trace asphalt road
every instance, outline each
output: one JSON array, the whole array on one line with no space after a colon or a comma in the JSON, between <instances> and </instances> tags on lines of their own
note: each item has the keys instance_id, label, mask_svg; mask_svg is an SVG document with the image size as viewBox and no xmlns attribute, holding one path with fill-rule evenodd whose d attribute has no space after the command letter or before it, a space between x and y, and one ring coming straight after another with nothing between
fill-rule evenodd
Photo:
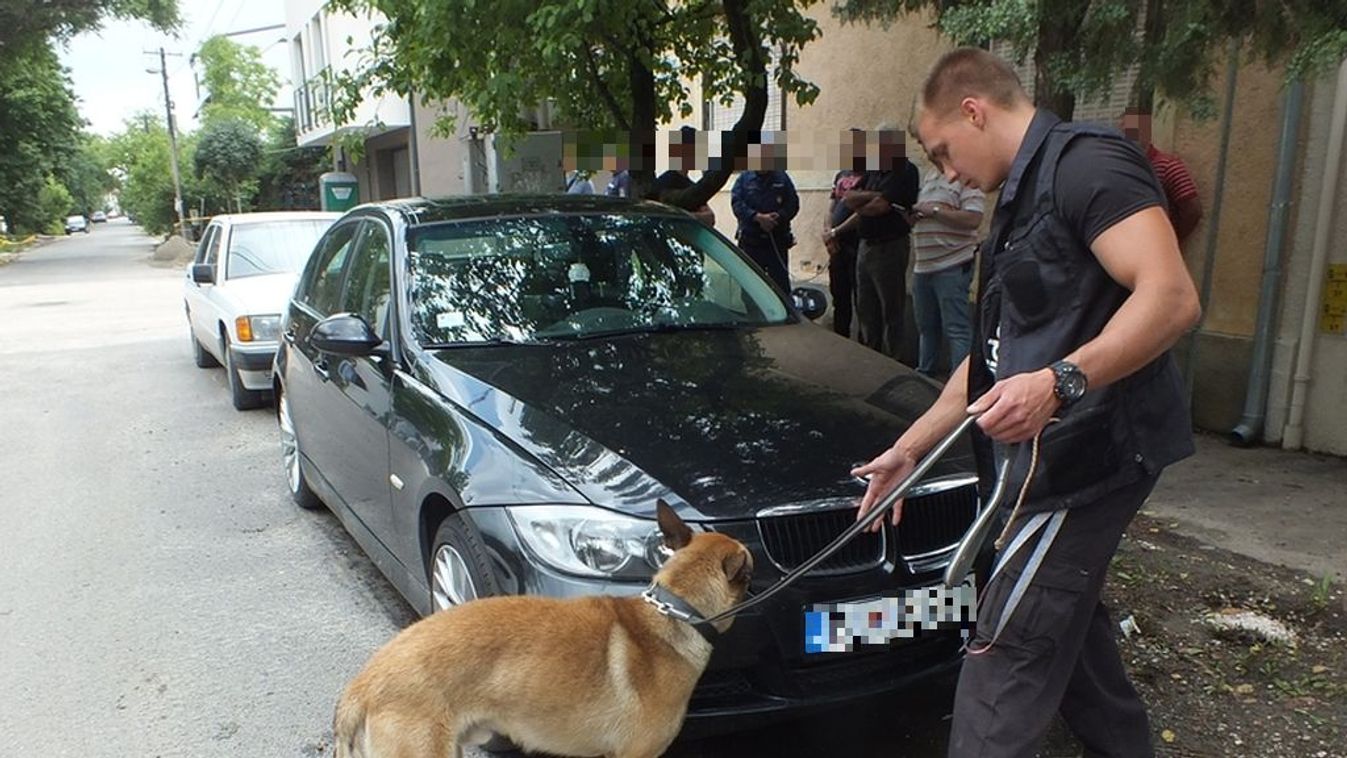
<instances>
[{"instance_id":1,"label":"asphalt road","mask_svg":"<svg viewBox=\"0 0 1347 758\"><path fill-rule=\"evenodd\" d=\"M182 271L149 263L152 241L123 220L95 225L92 233L53 241L0 269L0 707L0 754L8 756L329 756L331 709L341 688L374 649L415 617L330 514L301 512L286 498L273 413L268 409L240 414L231 407L222 371L197 369L191 361L181 295ZM943 697L921 692L913 702L889 702L861 711L833 712L727 738L679 743L672 754L686 758L761 756L934 756L943 754Z\"/></svg>"}]
</instances>

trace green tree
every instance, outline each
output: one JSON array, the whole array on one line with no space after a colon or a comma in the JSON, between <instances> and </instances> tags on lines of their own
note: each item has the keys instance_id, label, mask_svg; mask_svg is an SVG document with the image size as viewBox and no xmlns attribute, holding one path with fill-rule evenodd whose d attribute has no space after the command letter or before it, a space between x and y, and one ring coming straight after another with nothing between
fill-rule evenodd
<instances>
[{"instance_id":1,"label":"green tree","mask_svg":"<svg viewBox=\"0 0 1347 758\"><path fill-rule=\"evenodd\" d=\"M24 58L23 65L0 65L0 214L5 216L15 231L44 231L49 220L39 202L39 195L62 158L74 149L82 122L76 110L69 80L50 45L30 47Z\"/></svg>"},{"instance_id":2,"label":"green tree","mask_svg":"<svg viewBox=\"0 0 1347 758\"><path fill-rule=\"evenodd\" d=\"M802 47L820 35L817 23L801 13L817 0L500 0L490 3L432 0L335 0L334 5L357 14L375 10L389 20L376 30L371 48L356 76L337 75L334 114L338 122L348 122L362 94L390 90L431 100L455 99L463 103L485 129L512 136L530 128L522 112L544 102L553 102L562 122L574 128L652 135L658 123L691 116L697 109L688 83L699 83L706 97L727 101L742 94L746 107L730 141L730 153L744 155L748 133L760 129L766 112L769 50L777 52L776 82L802 105L813 101L819 90L793 72ZM699 207L731 176L729 169L705 172L695 187L667 199L684 207ZM647 167L632 173L637 188L648 186L654 174Z\"/></svg>"},{"instance_id":3,"label":"green tree","mask_svg":"<svg viewBox=\"0 0 1347 758\"><path fill-rule=\"evenodd\" d=\"M274 125L276 119L267 108L273 102L281 82L276 71L262 61L261 52L257 47L240 45L222 36L214 36L205 42L197 54L203 66L202 86L206 93L201 119L204 124L219 120L239 119L251 124L256 132L263 133Z\"/></svg>"},{"instance_id":4,"label":"green tree","mask_svg":"<svg viewBox=\"0 0 1347 758\"><path fill-rule=\"evenodd\" d=\"M293 119L285 118L279 120L268 136L266 152L259 177L258 207L271 210L317 209L319 205L318 177L330 168L329 151L323 147L298 147Z\"/></svg>"},{"instance_id":5,"label":"green tree","mask_svg":"<svg viewBox=\"0 0 1347 758\"><path fill-rule=\"evenodd\" d=\"M83 211L78 210L75 205L75 200L63 184L51 176L47 176L37 197L37 202L41 231L54 234L64 231L63 220L67 215L83 215Z\"/></svg>"},{"instance_id":6,"label":"green tree","mask_svg":"<svg viewBox=\"0 0 1347 758\"><path fill-rule=\"evenodd\" d=\"M73 150L59 158L55 170L55 177L70 191L75 211L86 214L104 209L106 195L115 187L115 182L102 155L99 145L101 139L95 135L79 134Z\"/></svg>"},{"instance_id":7,"label":"green tree","mask_svg":"<svg viewBox=\"0 0 1347 758\"><path fill-rule=\"evenodd\" d=\"M0 68L7 62L14 62L33 45L41 45L53 40L64 41L81 32L96 30L104 19L109 18L146 20L158 29L169 30L178 25L179 19L176 0L63 0L36 2L29 0L0 0Z\"/></svg>"},{"instance_id":8,"label":"green tree","mask_svg":"<svg viewBox=\"0 0 1347 758\"><path fill-rule=\"evenodd\" d=\"M120 204L125 210L133 215L144 229L153 234L163 234L173 229L176 219L173 207L174 191L171 176L169 139L161 119L150 113L142 113L128 120L125 129L110 139L106 148L109 164L113 172L121 177ZM192 140L180 140L180 156L191 157Z\"/></svg>"},{"instance_id":9,"label":"green tree","mask_svg":"<svg viewBox=\"0 0 1347 758\"><path fill-rule=\"evenodd\" d=\"M1139 65L1140 99L1147 102L1155 91L1172 98L1199 104L1206 100L1217 63L1229 40L1238 40L1269 64L1287 63L1292 76L1311 72L1340 60L1347 51L1347 3L1322 0L1280 0L1276 2L1250 2L1246 0L838 0L832 11L844 21L889 24L903 15L935 12L939 29L958 44L984 44L994 39L1010 43L1021 62L1031 56L1036 70L1035 101L1069 120L1078 97L1094 97L1108 87L1117 73ZM1143 13L1146 18L1144 33L1136 33Z\"/></svg>"},{"instance_id":10,"label":"green tree","mask_svg":"<svg viewBox=\"0 0 1347 758\"><path fill-rule=\"evenodd\" d=\"M240 118L231 118L212 121L203 126L198 133L194 159L197 178L205 182L207 187L215 188L217 196L221 195L240 211L245 199L251 200L257 189L257 183L263 151L262 142L252 124Z\"/></svg>"}]
</instances>

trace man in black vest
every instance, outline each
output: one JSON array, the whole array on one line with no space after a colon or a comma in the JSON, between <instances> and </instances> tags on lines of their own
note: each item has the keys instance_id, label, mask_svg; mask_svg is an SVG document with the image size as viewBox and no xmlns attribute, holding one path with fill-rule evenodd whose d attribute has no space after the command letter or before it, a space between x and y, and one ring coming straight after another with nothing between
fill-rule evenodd
<instances>
[{"instance_id":1,"label":"man in black vest","mask_svg":"<svg viewBox=\"0 0 1347 758\"><path fill-rule=\"evenodd\" d=\"M976 636L969 645L956 694L949 756L1032 756L1057 710L1091 756L1151 756L1153 749L1146 711L1124 670L1108 612L1099 600L1105 575L1122 533L1151 490L1164 466L1193 453L1190 418L1180 377L1168 350L1199 318L1198 298L1165 212L1164 197L1142 152L1114 130L1063 123L1032 105L1011 68L984 49L962 48L942 56L924 82L915 123L921 144L949 179L989 192L1000 189L990 236L982 248L972 354L954 373L936 403L888 450L853 473L872 477L860 509L863 514L911 470L918 459L969 413L980 414L975 442L984 491L1002 461L1008 464L1006 519L992 576L985 577Z\"/></svg>"}]
</instances>

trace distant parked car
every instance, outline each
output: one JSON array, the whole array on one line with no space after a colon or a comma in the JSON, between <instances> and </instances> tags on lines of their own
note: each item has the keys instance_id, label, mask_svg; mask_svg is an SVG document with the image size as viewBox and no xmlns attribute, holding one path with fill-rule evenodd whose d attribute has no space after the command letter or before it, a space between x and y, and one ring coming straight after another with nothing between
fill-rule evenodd
<instances>
[{"instance_id":1,"label":"distant parked car","mask_svg":"<svg viewBox=\"0 0 1347 758\"><path fill-rule=\"evenodd\" d=\"M91 221L95 223L99 223L106 222L108 219L107 214L103 211L100 210L93 213L91 217Z\"/></svg>"},{"instance_id":2,"label":"distant parked car","mask_svg":"<svg viewBox=\"0 0 1347 758\"><path fill-rule=\"evenodd\" d=\"M187 267L184 294L195 364L203 369L224 364L234 406L241 410L261 406L271 397L272 365L277 346L281 317L291 296L295 281L319 238L341 214L310 212L226 214L211 220L199 242L193 262Z\"/></svg>"},{"instance_id":3,"label":"distant parked car","mask_svg":"<svg viewBox=\"0 0 1347 758\"><path fill-rule=\"evenodd\" d=\"M87 219L81 215L71 215L66 218L64 228L67 235L77 232L89 233L90 229Z\"/></svg>"}]
</instances>

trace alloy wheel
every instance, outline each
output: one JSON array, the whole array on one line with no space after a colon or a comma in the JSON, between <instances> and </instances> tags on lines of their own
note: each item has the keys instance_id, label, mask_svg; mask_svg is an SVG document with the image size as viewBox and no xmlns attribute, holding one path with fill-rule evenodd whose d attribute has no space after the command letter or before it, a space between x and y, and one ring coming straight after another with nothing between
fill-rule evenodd
<instances>
[{"instance_id":1,"label":"alloy wheel","mask_svg":"<svg viewBox=\"0 0 1347 758\"><path fill-rule=\"evenodd\" d=\"M287 480L291 493L298 492L301 484L300 459L297 439L292 418L290 414L287 394L281 393L278 403L278 417L283 460L285 468Z\"/></svg>"},{"instance_id":2,"label":"alloy wheel","mask_svg":"<svg viewBox=\"0 0 1347 758\"><path fill-rule=\"evenodd\" d=\"M434 559L432 581L432 597L435 610L443 610L476 599L478 595L466 562L457 549L448 544L442 544L436 552Z\"/></svg>"}]
</instances>

